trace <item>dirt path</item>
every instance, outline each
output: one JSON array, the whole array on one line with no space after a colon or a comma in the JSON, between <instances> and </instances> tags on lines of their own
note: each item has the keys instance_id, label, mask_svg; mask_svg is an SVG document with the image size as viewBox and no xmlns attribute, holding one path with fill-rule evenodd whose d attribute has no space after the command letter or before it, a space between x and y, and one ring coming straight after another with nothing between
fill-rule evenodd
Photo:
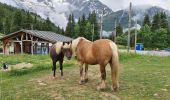
<instances>
[{"instance_id":1,"label":"dirt path","mask_svg":"<svg viewBox=\"0 0 170 100\"><path fill-rule=\"evenodd\" d=\"M56 79L52 79L52 72L49 73L38 78L33 78L30 80L28 81L33 82L36 84L37 88L40 88L41 90L48 91L48 95L53 98L57 100L68 100L83 99L87 99L94 98L92 99L101 98L104 100L120 100L120 98L115 95L114 94L111 90L111 83L110 70L110 66L107 66L107 89L104 91L98 91L97 88L96 88L100 81L100 75L99 66L89 66L88 77L89 75L89 80L86 84L82 85L79 85L78 80L79 82L79 68L77 67L70 69L64 69L64 79L61 78L60 75L59 71L57 71L57 77Z\"/></svg>"}]
</instances>

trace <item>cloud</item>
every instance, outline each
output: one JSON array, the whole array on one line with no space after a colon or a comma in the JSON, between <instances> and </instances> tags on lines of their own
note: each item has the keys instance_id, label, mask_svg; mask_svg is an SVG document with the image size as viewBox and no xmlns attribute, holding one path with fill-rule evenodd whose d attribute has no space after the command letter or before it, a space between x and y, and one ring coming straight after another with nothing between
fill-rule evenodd
<instances>
[{"instance_id":1,"label":"cloud","mask_svg":"<svg viewBox=\"0 0 170 100\"><path fill-rule=\"evenodd\" d=\"M158 6L168 10L170 10L170 6L169 8L170 4L170 0L100 0L100 1L109 7L114 11L121 10L119 9L127 8L128 7L130 2L132 2L132 5L147 5Z\"/></svg>"}]
</instances>

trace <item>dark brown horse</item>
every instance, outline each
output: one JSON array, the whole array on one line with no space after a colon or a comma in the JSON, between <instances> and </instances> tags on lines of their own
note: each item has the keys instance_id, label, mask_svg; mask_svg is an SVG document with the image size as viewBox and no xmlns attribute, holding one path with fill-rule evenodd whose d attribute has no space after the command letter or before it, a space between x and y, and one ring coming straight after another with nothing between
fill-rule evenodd
<instances>
[{"instance_id":1,"label":"dark brown horse","mask_svg":"<svg viewBox=\"0 0 170 100\"><path fill-rule=\"evenodd\" d=\"M88 65L94 65L98 64L100 65L101 79L101 84L96 88L101 89L105 89L106 87L105 81L106 79L106 72L105 68L108 63L109 63L111 68L112 84L112 89L117 90L119 86L118 81L118 68L119 66L118 53L116 44L112 41L107 39L100 39L93 42L90 41L82 37L80 37L72 41L72 49L75 54L77 58L77 60L80 65L80 82L78 83L82 84L85 82L87 82L88 78L87 74L88 70ZM85 63L85 73L83 77L83 66Z\"/></svg>"},{"instance_id":2,"label":"dark brown horse","mask_svg":"<svg viewBox=\"0 0 170 100\"><path fill-rule=\"evenodd\" d=\"M61 75L63 78L63 64L64 56L66 56L70 61L72 54L72 50L70 49L71 45L71 43L69 42L58 42L54 44L53 44L50 49L50 56L52 60L53 66L52 68L53 72L53 78L55 78L56 72L56 62L59 61Z\"/></svg>"}]
</instances>

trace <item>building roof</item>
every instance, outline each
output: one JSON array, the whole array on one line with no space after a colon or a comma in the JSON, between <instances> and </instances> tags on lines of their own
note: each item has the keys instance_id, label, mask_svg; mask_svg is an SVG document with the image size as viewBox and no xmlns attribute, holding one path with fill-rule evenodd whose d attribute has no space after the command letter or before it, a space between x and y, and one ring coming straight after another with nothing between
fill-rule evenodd
<instances>
[{"instance_id":1,"label":"building roof","mask_svg":"<svg viewBox=\"0 0 170 100\"><path fill-rule=\"evenodd\" d=\"M41 38L48 41L53 42L61 41L62 42L67 42L72 40L72 38L59 34L52 32L48 31L44 31L32 30L21 30L16 32L15 32L7 35L0 39L1 40L3 40L13 35L19 33L17 32L22 32L35 36L39 38Z\"/></svg>"}]
</instances>

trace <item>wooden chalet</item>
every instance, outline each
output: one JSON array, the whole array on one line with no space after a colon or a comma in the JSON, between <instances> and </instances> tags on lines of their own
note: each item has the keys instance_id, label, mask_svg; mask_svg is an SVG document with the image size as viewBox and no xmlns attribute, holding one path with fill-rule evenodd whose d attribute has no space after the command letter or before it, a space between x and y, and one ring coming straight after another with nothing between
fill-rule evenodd
<instances>
[{"instance_id":1,"label":"wooden chalet","mask_svg":"<svg viewBox=\"0 0 170 100\"><path fill-rule=\"evenodd\" d=\"M72 38L67 37L53 32L47 31L30 30L21 30L16 32L15 32L5 36L4 37L0 39L2 41L3 45L3 53L6 54L18 54L22 53L31 54L47 54L49 53L49 49L52 44L58 42L56 41L67 42L72 40Z\"/></svg>"}]
</instances>

